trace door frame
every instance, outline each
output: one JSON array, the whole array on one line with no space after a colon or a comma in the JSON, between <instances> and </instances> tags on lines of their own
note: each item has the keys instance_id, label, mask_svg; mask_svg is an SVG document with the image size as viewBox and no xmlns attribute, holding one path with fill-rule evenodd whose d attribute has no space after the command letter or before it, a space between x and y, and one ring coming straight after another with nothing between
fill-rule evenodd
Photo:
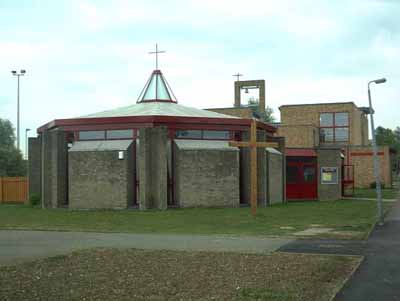
<instances>
[{"instance_id":1,"label":"door frame","mask_svg":"<svg viewBox=\"0 0 400 301\"><path fill-rule=\"evenodd\" d=\"M315 161L307 162L302 161L300 156L298 160L288 161L286 163L286 197L288 201L304 201L309 200L311 201L318 200L318 185L319 173L318 164L315 159ZM297 180L296 183L287 183L288 176L287 169L288 166L293 166L297 167L296 176ZM314 177L314 181L308 183L304 181L304 171L305 167L313 167L315 172ZM308 191L312 190L312 197L303 197L302 192ZM293 189L295 189L296 193L292 194Z\"/></svg>"}]
</instances>

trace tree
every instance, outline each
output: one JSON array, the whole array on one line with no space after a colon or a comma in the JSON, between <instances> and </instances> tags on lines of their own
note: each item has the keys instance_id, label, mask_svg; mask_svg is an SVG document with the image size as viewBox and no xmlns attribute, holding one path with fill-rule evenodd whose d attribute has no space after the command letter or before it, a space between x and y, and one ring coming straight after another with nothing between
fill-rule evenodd
<instances>
[{"instance_id":1,"label":"tree","mask_svg":"<svg viewBox=\"0 0 400 301\"><path fill-rule=\"evenodd\" d=\"M267 105L264 112L262 112L258 111L259 107L259 100L253 97L250 97L248 100L248 104L253 110L253 112L256 112L259 116L260 114L260 119L265 122L270 123L275 121L275 117L273 115L273 109Z\"/></svg>"},{"instance_id":2,"label":"tree","mask_svg":"<svg viewBox=\"0 0 400 301\"><path fill-rule=\"evenodd\" d=\"M397 141L395 133L390 129L388 128L384 128L380 126L376 129L376 139L377 145L388 145L392 147L395 147L398 141Z\"/></svg>"},{"instance_id":3,"label":"tree","mask_svg":"<svg viewBox=\"0 0 400 301\"><path fill-rule=\"evenodd\" d=\"M22 157L21 153L15 146L15 137L14 130L10 121L0 118L0 176L22 176L26 175L26 165Z\"/></svg>"},{"instance_id":4,"label":"tree","mask_svg":"<svg viewBox=\"0 0 400 301\"><path fill-rule=\"evenodd\" d=\"M393 149L396 151L397 163L395 163L395 164L397 171L400 167L400 127L396 127L396 129L392 130L388 128L384 128L379 126L376 130L376 137L377 145L388 145Z\"/></svg>"}]
</instances>

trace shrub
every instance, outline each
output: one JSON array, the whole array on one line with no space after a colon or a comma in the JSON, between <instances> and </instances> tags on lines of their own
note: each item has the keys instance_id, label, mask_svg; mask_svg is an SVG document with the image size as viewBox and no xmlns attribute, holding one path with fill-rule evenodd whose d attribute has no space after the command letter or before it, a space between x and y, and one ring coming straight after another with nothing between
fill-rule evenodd
<instances>
[{"instance_id":1,"label":"shrub","mask_svg":"<svg viewBox=\"0 0 400 301\"><path fill-rule=\"evenodd\" d=\"M40 204L41 198L39 194L33 193L30 195L29 202L31 206L38 206Z\"/></svg>"},{"instance_id":2,"label":"shrub","mask_svg":"<svg viewBox=\"0 0 400 301\"><path fill-rule=\"evenodd\" d=\"M370 188L375 189L376 189L376 182L372 182L371 184L370 182ZM383 183L381 183L381 188L384 189L385 188L385 184Z\"/></svg>"}]
</instances>

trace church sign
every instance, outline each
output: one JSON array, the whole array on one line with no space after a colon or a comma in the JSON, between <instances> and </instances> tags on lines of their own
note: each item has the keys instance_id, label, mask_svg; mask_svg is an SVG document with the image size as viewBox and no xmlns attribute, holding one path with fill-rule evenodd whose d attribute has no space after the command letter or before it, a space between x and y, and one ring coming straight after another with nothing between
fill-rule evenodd
<instances>
[{"instance_id":1,"label":"church sign","mask_svg":"<svg viewBox=\"0 0 400 301\"><path fill-rule=\"evenodd\" d=\"M321 167L321 184L337 184L338 182L338 174L337 167Z\"/></svg>"}]
</instances>

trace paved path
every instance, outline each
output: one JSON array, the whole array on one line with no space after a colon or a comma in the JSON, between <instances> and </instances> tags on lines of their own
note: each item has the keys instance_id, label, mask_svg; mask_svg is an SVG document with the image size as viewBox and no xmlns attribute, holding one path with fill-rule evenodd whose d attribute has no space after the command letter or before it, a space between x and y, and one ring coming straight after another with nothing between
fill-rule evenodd
<instances>
[{"instance_id":1,"label":"paved path","mask_svg":"<svg viewBox=\"0 0 400 301\"><path fill-rule=\"evenodd\" d=\"M384 226L377 226L372 233L366 245L364 253L365 259L353 276L345 286L341 292L336 296L336 300L350 300L359 301L377 300L381 301L386 300L400 300L400 202L397 202L394 206L385 220Z\"/></svg>"},{"instance_id":2,"label":"paved path","mask_svg":"<svg viewBox=\"0 0 400 301\"><path fill-rule=\"evenodd\" d=\"M325 239L321 240L309 239L298 239L280 247L278 251L287 252L302 253L325 254L355 255L362 255L366 246L367 242L366 241L344 240L337 240Z\"/></svg>"},{"instance_id":3,"label":"paved path","mask_svg":"<svg viewBox=\"0 0 400 301\"><path fill-rule=\"evenodd\" d=\"M255 253L271 253L292 240L287 239L244 237L216 236L178 235L136 234L102 233L61 232L41 231L26 231L0 230L0 265L9 265L40 258L69 253L72 251L86 248L103 247L154 249L185 250L208 251L221 251Z\"/></svg>"}]
</instances>

